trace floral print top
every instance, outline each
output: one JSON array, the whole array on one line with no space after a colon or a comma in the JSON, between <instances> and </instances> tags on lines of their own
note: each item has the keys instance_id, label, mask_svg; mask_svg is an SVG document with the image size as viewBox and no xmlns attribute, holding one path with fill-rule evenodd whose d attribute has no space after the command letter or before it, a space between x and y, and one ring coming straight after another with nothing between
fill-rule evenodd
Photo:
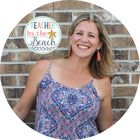
<instances>
[{"instance_id":1,"label":"floral print top","mask_svg":"<svg viewBox=\"0 0 140 140\"><path fill-rule=\"evenodd\" d=\"M95 121L99 111L100 105L100 99L95 88L94 87L91 81L82 87L77 89L78 88L70 88L58 82L52 78L50 71L50 66L49 69L40 83L37 95L36 102L36 111L35 126L35 130L47 136L59 139L70 140L80 139L90 137L95 135L99 133L98 129L96 125L96 121Z\"/></svg>"}]
</instances>

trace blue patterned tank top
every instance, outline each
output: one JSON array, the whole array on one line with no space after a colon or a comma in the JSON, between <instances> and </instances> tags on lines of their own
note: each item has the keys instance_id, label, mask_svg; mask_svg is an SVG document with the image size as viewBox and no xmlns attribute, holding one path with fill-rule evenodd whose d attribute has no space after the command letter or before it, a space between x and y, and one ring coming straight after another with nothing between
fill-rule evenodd
<instances>
[{"instance_id":1,"label":"blue patterned tank top","mask_svg":"<svg viewBox=\"0 0 140 140\"><path fill-rule=\"evenodd\" d=\"M70 88L60 83L53 79L52 75L51 77L50 66L49 68L43 79L40 82L36 100L36 111L35 126L35 130L47 136L59 139L70 140L80 139L90 137L95 135L99 133L95 120L98 114L100 106L100 99L91 81L87 84L80 88Z\"/></svg>"}]
</instances>

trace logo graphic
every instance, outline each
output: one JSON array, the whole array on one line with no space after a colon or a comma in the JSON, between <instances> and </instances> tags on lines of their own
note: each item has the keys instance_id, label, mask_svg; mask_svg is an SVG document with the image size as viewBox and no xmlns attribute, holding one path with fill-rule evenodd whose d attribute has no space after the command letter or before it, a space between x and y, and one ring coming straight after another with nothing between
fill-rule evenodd
<instances>
[{"instance_id":1,"label":"logo graphic","mask_svg":"<svg viewBox=\"0 0 140 140\"><path fill-rule=\"evenodd\" d=\"M62 35L61 30L59 26L56 21L49 17L43 16L39 17L36 17L31 20L26 26L24 32L24 40L28 48L32 51L39 54L45 54L49 53L53 51L57 48L60 43Z\"/></svg>"}]
</instances>

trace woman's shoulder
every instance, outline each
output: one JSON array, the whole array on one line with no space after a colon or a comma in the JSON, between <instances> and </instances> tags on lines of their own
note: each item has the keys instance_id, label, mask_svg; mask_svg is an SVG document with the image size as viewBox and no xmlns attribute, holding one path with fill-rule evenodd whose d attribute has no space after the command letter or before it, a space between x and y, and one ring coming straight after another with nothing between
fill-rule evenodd
<instances>
[{"instance_id":1,"label":"woman's shoulder","mask_svg":"<svg viewBox=\"0 0 140 140\"><path fill-rule=\"evenodd\" d=\"M52 59L50 60L46 59L38 60L34 66L34 68L40 71L44 71L48 69L49 65L53 63L54 64L58 64L62 62L64 60L61 58L57 58L59 59Z\"/></svg>"},{"instance_id":2,"label":"woman's shoulder","mask_svg":"<svg viewBox=\"0 0 140 140\"><path fill-rule=\"evenodd\" d=\"M105 84L106 86L107 82L109 85L110 81L110 77L103 77L105 78L98 79L94 79L96 83L103 85Z\"/></svg>"},{"instance_id":3,"label":"woman's shoulder","mask_svg":"<svg viewBox=\"0 0 140 140\"><path fill-rule=\"evenodd\" d=\"M110 77L105 77L100 79L96 79L92 80L94 81L94 85L95 84L98 86L102 87L108 85L110 85L111 79L110 81Z\"/></svg>"},{"instance_id":4,"label":"woman's shoulder","mask_svg":"<svg viewBox=\"0 0 140 140\"><path fill-rule=\"evenodd\" d=\"M50 62L49 60L38 60L34 65L31 70L29 76L30 74L30 78L31 76L32 78L38 80L36 81L40 81L46 72L47 72Z\"/></svg>"},{"instance_id":5,"label":"woman's shoulder","mask_svg":"<svg viewBox=\"0 0 140 140\"><path fill-rule=\"evenodd\" d=\"M35 63L34 67L41 70L42 69L48 66L50 62L50 60L42 59L44 60L39 60Z\"/></svg>"},{"instance_id":6,"label":"woman's shoulder","mask_svg":"<svg viewBox=\"0 0 140 140\"><path fill-rule=\"evenodd\" d=\"M109 96L107 95L111 93L111 82L110 77L105 77L101 79L95 79L94 78L93 83L99 95L102 99L106 96Z\"/></svg>"}]
</instances>

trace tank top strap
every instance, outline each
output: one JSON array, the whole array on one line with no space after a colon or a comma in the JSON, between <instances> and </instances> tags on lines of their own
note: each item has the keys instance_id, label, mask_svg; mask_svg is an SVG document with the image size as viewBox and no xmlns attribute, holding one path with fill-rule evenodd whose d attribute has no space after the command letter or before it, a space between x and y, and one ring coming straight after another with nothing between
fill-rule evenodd
<instances>
[{"instance_id":1,"label":"tank top strap","mask_svg":"<svg viewBox=\"0 0 140 140\"><path fill-rule=\"evenodd\" d=\"M100 99L100 98L95 87L93 83L94 79L93 79L89 82L90 84L89 83L90 87L95 95Z\"/></svg>"},{"instance_id":2,"label":"tank top strap","mask_svg":"<svg viewBox=\"0 0 140 140\"><path fill-rule=\"evenodd\" d=\"M50 61L48 65L48 68L46 72L45 77L47 76L48 77L52 76L51 75L51 68L52 62Z\"/></svg>"},{"instance_id":3,"label":"tank top strap","mask_svg":"<svg viewBox=\"0 0 140 140\"><path fill-rule=\"evenodd\" d=\"M48 69L49 74L51 70L52 61L50 61L49 64Z\"/></svg>"}]
</instances>

